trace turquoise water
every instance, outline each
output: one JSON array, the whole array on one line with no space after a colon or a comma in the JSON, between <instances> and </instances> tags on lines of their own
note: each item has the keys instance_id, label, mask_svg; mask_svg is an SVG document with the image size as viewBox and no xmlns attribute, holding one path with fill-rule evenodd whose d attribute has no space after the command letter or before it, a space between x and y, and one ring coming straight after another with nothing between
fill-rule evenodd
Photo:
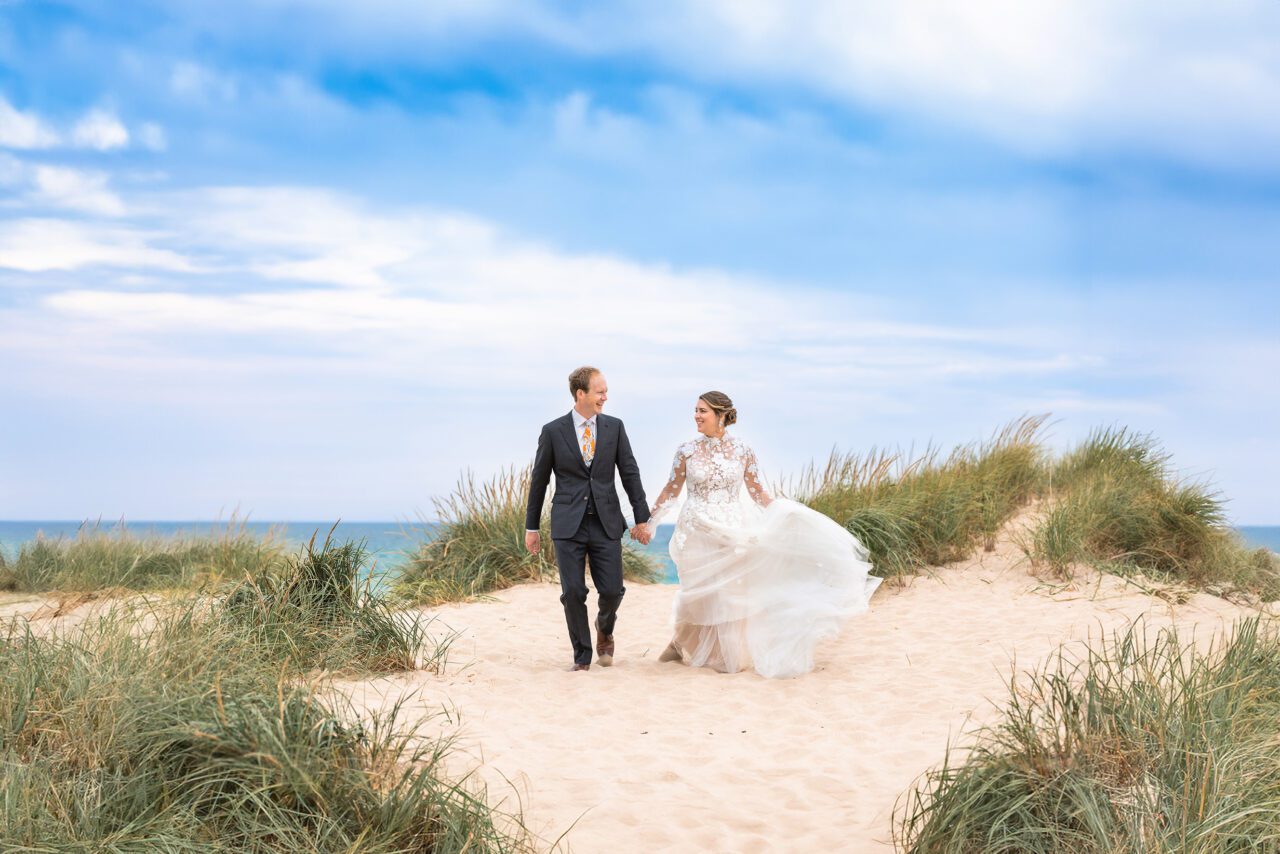
<instances>
[{"instance_id":1,"label":"turquoise water","mask_svg":"<svg viewBox=\"0 0 1280 854\"><path fill-rule=\"evenodd\" d=\"M1238 530L1247 542L1256 547L1266 548L1274 552L1280 553L1280 526L1240 526Z\"/></svg>"},{"instance_id":2,"label":"turquoise water","mask_svg":"<svg viewBox=\"0 0 1280 854\"><path fill-rule=\"evenodd\" d=\"M429 523L404 524L393 522L340 522L332 534L337 541L364 539L371 558L370 575L381 578L394 574L419 544L434 535L434 526ZM86 523L75 521L0 521L0 552L8 559L15 557L22 543L35 539L39 534L48 537L73 537ZM259 535L274 533L284 537L291 548L299 549L315 534L320 541L327 535L332 524L327 522L255 522L242 523L249 532ZM225 523L194 521L139 521L127 523L128 531L139 536L209 535L226 527ZM660 525L652 542L643 550L659 560L665 569L667 581L675 582L675 570L667 552L673 526ZM114 525L102 524L102 529L111 530Z\"/></svg>"}]
</instances>

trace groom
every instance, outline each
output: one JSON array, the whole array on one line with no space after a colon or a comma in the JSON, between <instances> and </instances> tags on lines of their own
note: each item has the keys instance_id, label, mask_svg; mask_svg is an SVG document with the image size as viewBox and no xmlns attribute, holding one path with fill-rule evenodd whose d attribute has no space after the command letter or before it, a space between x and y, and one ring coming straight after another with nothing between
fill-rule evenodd
<instances>
[{"instance_id":1,"label":"groom","mask_svg":"<svg viewBox=\"0 0 1280 854\"><path fill-rule=\"evenodd\" d=\"M597 649L600 666L611 666L614 650L613 632L618 608L624 595L621 538L626 526L614 484L616 468L630 501L637 527L630 532L635 540L648 542L647 530L639 527L650 518L638 467L621 420L602 414L608 391L604 376L596 369L585 365L569 374L569 388L575 404L571 412L543 426L534 459L526 516L526 549L535 554L541 549L540 520L549 478L554 471L556 483L551 512L551 536L554 542L562 591L561 597L574 654L573 671L589 671L592 655L591 632L588 623L584 559L589 559L591 574L598 596Z\"/></svg>"}]
</instances>

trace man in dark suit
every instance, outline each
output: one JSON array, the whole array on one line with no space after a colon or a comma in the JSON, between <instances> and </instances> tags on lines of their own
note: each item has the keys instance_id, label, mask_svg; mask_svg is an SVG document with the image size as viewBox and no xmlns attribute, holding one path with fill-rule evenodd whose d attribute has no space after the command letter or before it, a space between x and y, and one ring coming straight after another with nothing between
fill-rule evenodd
<instances>
[{"instance_id":1,"label":"man in dark suit","mask_svg":"<svg viewBox=\"0 0 1280 854\"><path fill-rule=\"evenodd\" d=\"M650 518L638 468L622 421L602 413L608 390L604 376L596 368L585 366L570 373L569 384L575 407L569 413L542 426L534 461L526 517L526 548L536 554L541 547L540 520L550 476L554 472L556 483L551 512L551 536L554 542L562 591L561 597L573 650L573 671L588 670L592 659L591 635L586 604L585 563L588 559L598 597L597 650L600 666L611 666L614 652L613 634L618 608L624 595L621 538L627 527L615 486L615 470L620 477L634 513L633 539L648 543L647 529L638 527Z\"/></svg>"}]
</instances>

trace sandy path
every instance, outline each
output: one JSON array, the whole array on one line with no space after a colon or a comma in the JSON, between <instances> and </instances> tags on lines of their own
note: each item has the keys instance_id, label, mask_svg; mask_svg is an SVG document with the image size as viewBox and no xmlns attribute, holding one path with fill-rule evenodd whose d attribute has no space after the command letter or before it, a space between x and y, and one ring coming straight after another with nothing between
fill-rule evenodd
<instances>
[{"instance_id":1,"label":"sandy path","mask_svg":"<svg viewBox=\"0 0 1280 854\"><path fill-rule=\"evenodd\" d=\"M343 685L362 708L385 708L408 691L416 691L407 708L428 714L448 704L457 714L429 726L457 737L462 751L452 760L457 771L476 769L494 801L522 807L526 821L547 847L567 832L559 849L580 852L888 851L894 802L924 770L938 763L949 740L970 724L995 716L990 701L1004 698L1011 666L1033 667L1064 642L1079 641L1146 613L1149 624L1198 624L1204 637L1245 610L1204 594L1176 606L1113 578L1093 578L1071 590L1054 591L1026 574L1015 548L1004 542L998 552L914 580L907 588L877 591L871 610L819 651L817 670L795 680L773 681L750 674L723 675L655 661L665 643L673 587L631 585L620 613L617 665L572 674L557 586L536 583L502 592L498 601L447 607L437 612L443 622L461 632L445 675L417 674Z\"/></svg>"}]
</instances>

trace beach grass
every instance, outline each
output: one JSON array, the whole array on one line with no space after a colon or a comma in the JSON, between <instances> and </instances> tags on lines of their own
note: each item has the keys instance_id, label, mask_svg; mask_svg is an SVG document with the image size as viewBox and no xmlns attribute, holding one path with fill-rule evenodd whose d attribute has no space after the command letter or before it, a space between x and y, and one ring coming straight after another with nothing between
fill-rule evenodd
<instances>
[{"instance_id":1,"label":"beach grass","mask_svg":"<svg viewBox=\"0 0 1280 854\"><path fill-rule=\"evenodd\" d=\"M1011 681L1009 703L1000 722L976 733L969 744L950 749L944 762L900 800L895 818L896 843L907 852L1043 852L1047 854L1099 854L1125 851L1194 854L1280 850L1280 637L1275 626L1255 618L1242 621L1203 652L1171 628L1152 635L1141 622L1090 648L1078 659L1063 652L1040 672Z\"/></svg>"},{"instance_id":2,"label":"beach grass","mask_svg":"<svg viewBox=\"0 0 1280 854\"><path fill-rule=\"evenodd\" d=\"M812 464L782 488L784 493L839 522L869 548L876 575L891 578L915 574L927 567L961 559L980 546L990 548L1001 525L1039 493L1046 475L1046 455L1040 439L1047 416L1032 416L1016 420L995 433L988 441L959 446L946 455L931 447L918 455L874 449L864 454L833 452L824 465Z\"/></svg>"},{"instance_id":3,"label":"beach grass","mask_svg":"<svg viewBox=\"0 0 1280 854\"><path fill-rule=\"evenodd\" d=\"M463 474L451 495L435 502L438 526L432 536L416 550L393 585L394 595L402 601L428 605L470 599L521 583L558 577L553 543L549 535L549 501L542 520L542 549L535 555L525 550L525 513L530 481L530 468L504 470L489 481L477 481L472 473ZM663 575L656 560L625 544L623 550L624 578L637 582L655 582Z\"/></svg>"},{"instance_id":4,"label":"beach grass","mask_svg":"<svg viewBox=\"0 0 1280 854\"><path fill-rule=\"evenodd\" d=\"M495 815L477 787L447 780L440 767L450 745L424 737L397 712L362 721L340 695L299 679L251 639L231 644L215 618L161 610L142 614L121 602L104 615L52 636L37 637L26 624L12 625L0 648L0 844L5 851L340 852L439 852L528 850L516 821Z\"/></svg>"},{"instance_id":5,"label":"beach grass","mask_svg":"<svg viewBox=\"0 0 1280 854\"><path fill-rule=\"evenodd\" d=\"M1267 601L1280 599L1280 560L1266 549L1251 549L1227 524L1222 497L1204 483L1176 478L1170 465L1170 458L1153 437L1120 428L1100 428L1053 464L1048 482L1048 511L1022 546L1036 566L1068 577L1078 564L1120 574L1140 573L1164 580L1173 580L1221 593L1243 592Z\"/></svg>"},{"instance_id":6,"label":"beach grass","mask_svg":"<svg viewBox=\"0 0 1280 854\"><path fill-rule=\"evenodd\" d=\"M13 623L0 650L0 849L31 851L518 851L529 850L518 817L496 814L476 786L446 779L441 764L451 745L422 736L423 719L407 726L397 708L383 717L362 718L329 683L334 676L361 676L443 666L454 634L433 636L421 615L396 613L359 578L367 560L363 543L313 539L297 553L242 580L196 595L115 599L106 611L41 638L25 623Z\"/></svg>"},{"instance_id":7,"label":"beach grass","mask_svg":"<svg viewBox=\"0 0 1280 854\"><path fill-rule=\"evenodd\" d=\"M386 598L372 592L369 582L359 582L369 560L363 542L334 543L328 536L320 545L314 535L298 554L290 556L281 567L271 566L247 577L229 590L221 591L211 605L195 599L170 627L220 636L222 645L249 649L262 660L298 668L334 672L378 673L427 667L437 669L444 663L452 633L436 639L429 636L430 621L420 614L396 612Z\"/></svg>"},{"instance_id":8,"label":"beach grass","mask_svg":"<svg viewBox=\"0 0 1280 854\"><path fill-rule=\"evenodd\" d=\"M74 537L39 538L22 544L15 558L6 565L0 564L0 590L23 592L85 592L111 590L138 591L191 588L229 578L236 578L282 565L286 557L283 539L272 535L261 537L250 532L243 524L234 520L209 535L164 537L136 535L122 523L111 526L85 524Z\"/></svg>"}]
</instances>

